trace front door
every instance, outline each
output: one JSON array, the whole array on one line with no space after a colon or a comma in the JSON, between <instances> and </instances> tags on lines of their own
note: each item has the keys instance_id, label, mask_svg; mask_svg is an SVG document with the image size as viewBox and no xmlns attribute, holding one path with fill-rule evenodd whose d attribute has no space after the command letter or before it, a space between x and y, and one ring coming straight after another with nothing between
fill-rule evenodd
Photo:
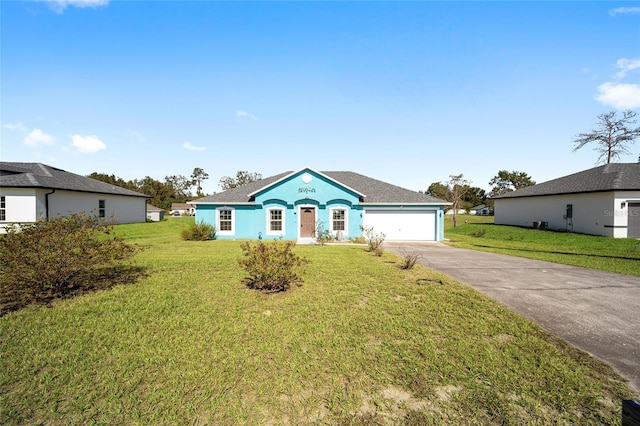
<instances>
[{"instance_id":1,"label":"front door","mask_svg":"<svg viewBox=\"0 0 640 426\"><path fill-rule=\"evenodd\" d=\"M315 207L302 207L300 213L300 238L311 238L315 236Z\"/></svg>"}]
</instances>

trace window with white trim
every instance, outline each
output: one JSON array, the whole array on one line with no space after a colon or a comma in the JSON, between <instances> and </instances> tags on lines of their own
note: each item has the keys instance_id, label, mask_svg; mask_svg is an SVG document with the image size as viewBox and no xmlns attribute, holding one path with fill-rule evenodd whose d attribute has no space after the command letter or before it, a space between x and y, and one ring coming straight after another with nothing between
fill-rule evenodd
<instances>
[{"instance_id":1,"label":"window with white trim","mask_svg":"<svg viewBox=\"0 0 640 426\"><path fill-rule=\"evenodd\" d=\"M285 232L285 210L281 208L271 208L267 210L267 234L272 235L283 235Z\"/></svg>"},{"instance_id":2,"label":"window with white trim","mask_svg":"<svg viewBox=\"0 0 640 426\"><path fill-rule=\"evenodd\" d=\"M219 234L233 234L234 230L234 210L230 208L222 208L217 210L218 216L218 230L217 230Z\"/></svg>"},{"instance_id":3,"label":"window with white trim","mask_svg":"<svg viewBox=\"0 0 640 426\"><path fill-rule=\"evenodd\" d=\"M105 200L99 200L98 216L101 218L105 218L106 216L106 204Z\"/></svg>"},{"instance_id":4,"label":"window with white trim","mask_svg":"<svg viewBox=\"0 0 640 426\"><path fill-rule=\"evenodd\" d=\"M6 197L4 196L0 196L0 221L6 221Z\"/></svg>"},{"instance_id":5,"label":"window with white trim","mask_svg":"<svg viewBox=\"0 0 640 426\"><path fill-rule=\"evenodd\" d=\"M340 231L345 232L347 228L347 214L346 209L342 208L331 209L331 230L334 232Z\"/></svg>"}]
</instances>

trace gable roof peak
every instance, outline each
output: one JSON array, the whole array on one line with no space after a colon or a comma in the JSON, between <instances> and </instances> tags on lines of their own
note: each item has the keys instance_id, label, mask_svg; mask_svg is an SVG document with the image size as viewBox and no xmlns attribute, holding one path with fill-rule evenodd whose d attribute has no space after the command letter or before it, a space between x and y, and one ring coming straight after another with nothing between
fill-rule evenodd
<instances>
[{"instance_id":1,"label":"gable roof peak","mask_svg":"<svg viewBox=\"0 0 640 426\"><path fill-rule=\"evenodd\" d=\"M336 179L330 176L325 173L318 171L310 167L305 167L293 172L288 172L283 176L281 178L269 183L266 185L248 194L249 199L250 198L261 192L286 180L292 177L303 173L304 172L311 172L328 180L362 197L366 197L366 195L362 193L357 190L352 188Z\"/></svg>"}]
</instances>

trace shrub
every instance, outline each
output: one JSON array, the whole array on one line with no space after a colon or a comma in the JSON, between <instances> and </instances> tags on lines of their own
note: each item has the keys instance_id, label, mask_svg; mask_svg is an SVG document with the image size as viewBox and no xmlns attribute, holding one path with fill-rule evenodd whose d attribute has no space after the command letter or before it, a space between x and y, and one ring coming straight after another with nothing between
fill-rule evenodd
<instances>
[{"instance_id":1,"label":"shrub","mask_svg":"<svg viewBox=\"0 0 640 426\"><path fill-rule=\"evenodd\" d=\"M421 257L421 255L417 253L410 253L402 252L402 256L403 260L401 266L401 268L406 270L411 269L414 267L417 262Z\"/></svg>"},{"instance_id":2,"label":"shrub","mask_svg":"<svg viewBox=\"0 0 640 426\"><path fill-rule=\"evenodd\" d=\"M324 227L324 222L322 221L318 221L316 226L315 235L316 241L322 245L324 245L328 242L334 240L334 238L330 231L328 229Z\"/></svg>"},{"instance_id":3,"label":"shrub","mask_svg":"<svg viewBox=\"0 0 640 426\"><path fill-rule=\"evenodd\" d=\"M486 233L487 232L486 229L480 229L476 231L472 233L471 232L471 236L478 238L479 238L483 237Z\"/></svg>"},{"instance_id":4,"label":"shrub","mask_svg":"<svg viewBox=\"0 0 640 426\"><path fill-rule=\"evenodd\" d=\"M4 303L21 304L63 296L83 287L93 287L90 276L99 269L114 265L119 261L130 258L137 252L136 248L125 243L122 239L110 236L114 226L100 221L96 218L83 214L75 214L68 217L58 218L54 220L17 225L6 226L6 235L0 236L0 292Z\"/></svg>"},{"instance_id":5,"label":"shrub","mask_svg":"<svg viewBox=\"0 0 640 426\"><path fill-rule=\"evenodd\" d=\"M216 228L212 225L201 221L201 222L192 224L189 228L185 229L180 233L183 240L198 241L204 241L214 239L216 239L216 234L215 236Z\"/></svg>"},{"instance_id":6,"label":"shrub","mask_svg":"<svg viewBox=\"0 0 640 426\"><path fill-rule=\"evenodd\" d=\"M309 261L292 252L296 242L276 240L268 243L260 241L253 245L249 242L242 243L243 257L237 260L245 270L248 276L244 278L244 283L250 288L268 292L277 292L289 290L292 284L300 285L303 281L300 275L302 269Z\"/></svg>"},{"instance_id":7,"label":"shrub","mask_svg":"<svg viewBox=\"0 0 640 426\"><path fill-rule=\"evenodd\" d=\"M369 226L362 226L361 224L360 228L366 241L368 245L368 251L372 252L377 256L382 256L383 252L382 246L386 235L383 233L379 233L375 231L373 227Z\"/></svg>"}]
</instances>

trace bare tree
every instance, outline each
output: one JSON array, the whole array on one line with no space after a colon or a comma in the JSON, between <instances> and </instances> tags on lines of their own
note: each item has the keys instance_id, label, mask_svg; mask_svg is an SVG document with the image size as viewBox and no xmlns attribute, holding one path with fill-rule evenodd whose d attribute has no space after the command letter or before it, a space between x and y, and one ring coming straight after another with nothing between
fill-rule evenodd
<instances>
[{"instance_id":1,"label":"bare tree","mask_svg":"<svg viewBox=\"0 0 640 426\"><path fill-rule=\"evenodd\" d=\"M598 162L605 162L609 164L619 158L624 154L631 154L625 145L632 142L640 136L640 127L632 128L628 127L636 122L637 113L631 110L627 110L622 113L622 117L618 117L617 111L612 111L598 116L598 121L597 128L587 133L582 133L576 136L573 141L575 145L573 151L580 149L589 143L596 142L598 145L593 149L599 153Z\"/></svg>"},{"instance_id":2,"label":"bare tree","mask_svg":"<svg viewBox=\"0 0 640 426\"><path fill-rule=\"evenodd\" d=\"M446 183L449 189L450 198L450 202L452 202L453 216L453 227L457 227L457 213L462 203L464 195L470 188L470 184L471 182L463 178L463 173L458 175L449 175L450 179Z\"/></svg>"}]
</instances>

